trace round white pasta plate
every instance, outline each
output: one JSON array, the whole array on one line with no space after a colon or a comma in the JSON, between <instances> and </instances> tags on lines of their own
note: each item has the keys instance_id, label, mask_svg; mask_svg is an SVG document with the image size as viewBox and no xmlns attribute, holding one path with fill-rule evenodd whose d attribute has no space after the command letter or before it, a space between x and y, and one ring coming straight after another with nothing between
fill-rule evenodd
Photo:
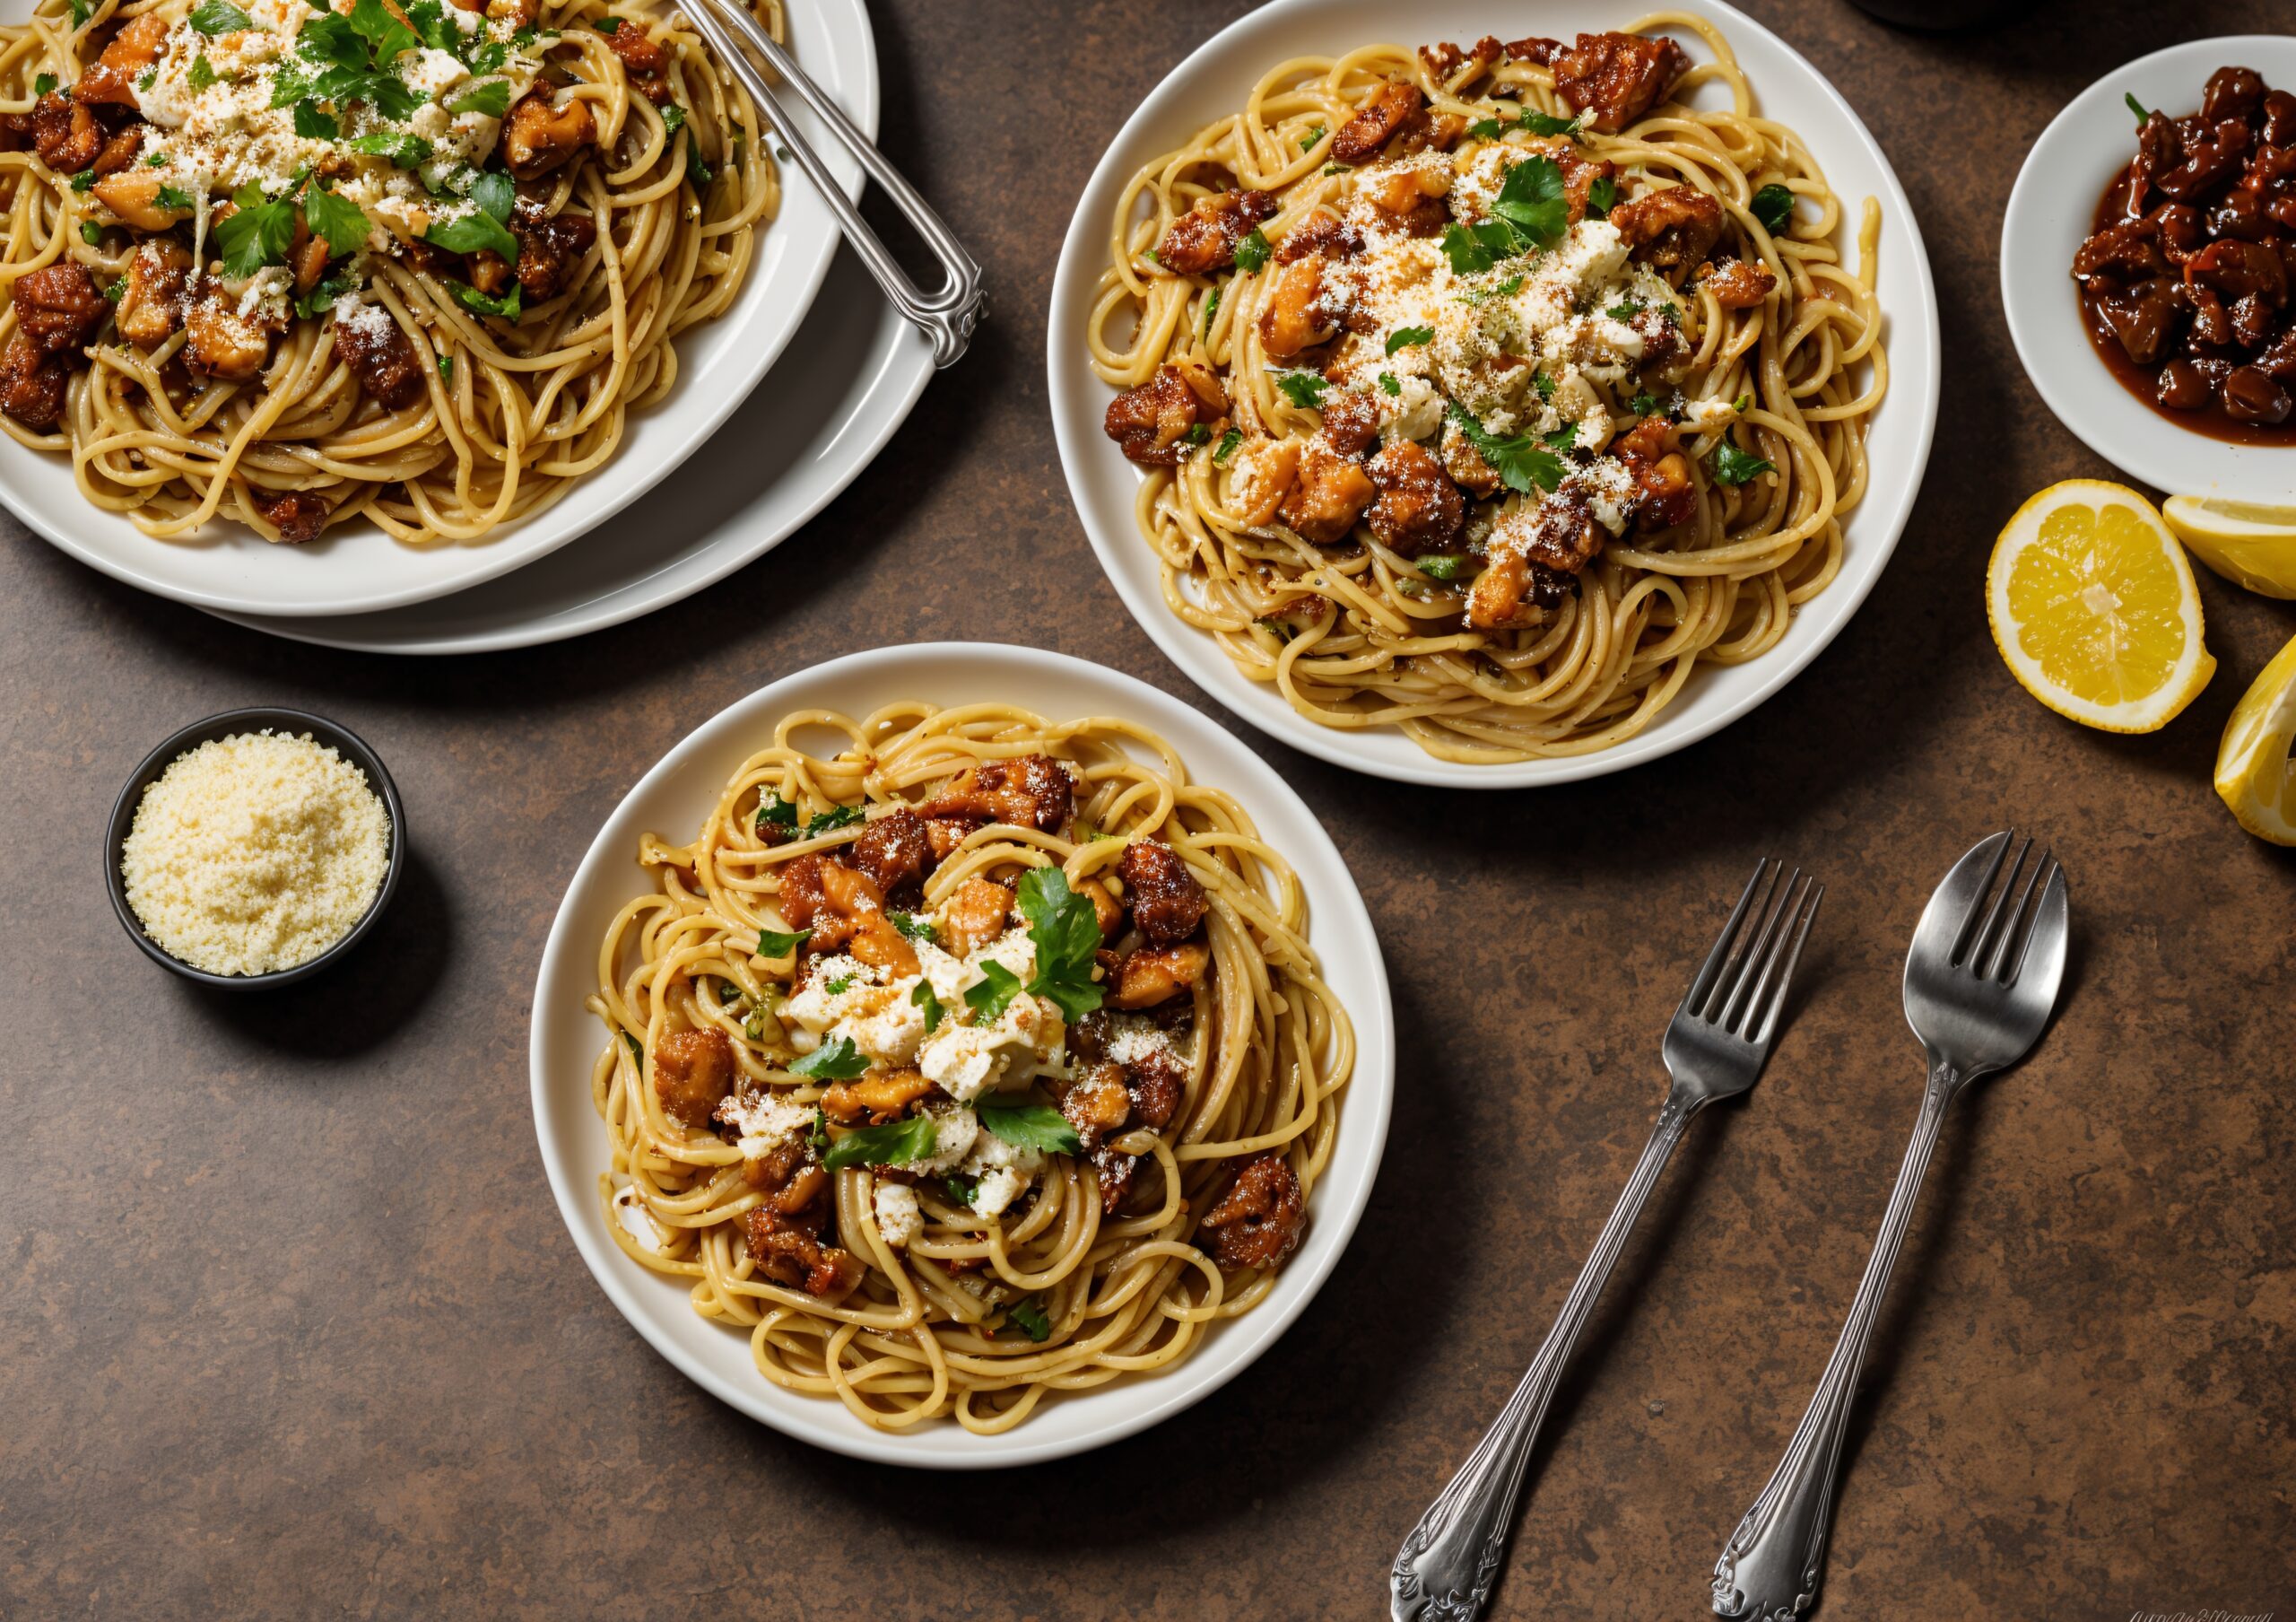
<instances>
[{"instance_id":1,"label":"round white pasta plate","mask_svg":"<svg viewBox=\"0 0 2296 1622\"><path fill-rule=\"evenodd\" d=\"M1335 1265L1367 1204L1386 1139L1393 1094L1395 1045L1388 986L1375 931L1343 858L1312 812L1251 747L1189 706L1131 677L1061 654L996 644L932 643L856 653L785 676L726 709L679 743L633 787L601 830L575 873L544 947L535 988L530 1047L532 1099L542 1156L561 1214L594 1278L632 1327L680 1372L724 1402L790 1436L840 1453L884 1462L955 1470L1021 1465L1071 1455L1135 1434L1178 1413L1224 1384L1265 1351L1302 1312ZM857 718L895 701L923 698L945 705L993 701L1022 706L1057 721L1103 714L1156 730L1178 750L1192 779L1232 792L1268 842L1294 865L1309 902L1311 944L1358 1039L1355 1069L1343 1094L1334 1155L1311 1196L1307 1233L1268 1297L1252 1311L1214 1325L1190 1356L1166 1370L1051 1397L1013 1431L982 1437L943 1419L890 1434L865 1425L833 1398L802 1395L772 1384L755 1370L746 1330L703 1320L692 1310L687 1286L631 1261L606 1230L596 1188L611 1155L607 1132L592 1103L590 1075L604 1027L583 1005L596 986L597 943L618 908L651 884L634 854L644 832L688 838L714 807L724 782L792 711L827 707Z\"/></svg>"},{"instance_id":2,"label":"round white pasta plate","mask_svg":"<svg viewBox=\"0 0 2296 1622\"><path fill-rule=\"evenodd\" d=\"M841 237L827 202L793 166L784 163L781 214L758 234L753 261L732 309L677 338L680 378L670 397L653 408L631 413L614 456L544 512L471 543L409 547L365 520L349 522L301 546L272 544L242 524L218 520L179 540L147 536L128 518L93 507L79 493L68 455L33 450L0 435L0 501L45 539L94 568L146 591L204 608L252 615L322 616L365 613L433 599L506 574L552 552L634 502L701 447L744 399L795 335L826 275ZM880 111L876 55L864 0L812 0L787 7L792 51L865 131L874 134ZM863 171L840 149L821 143L848 196L858 196Z\"/></svg>"},{"instance_id":3,"label":"round white pasta plate","mask_svg":"<svg viewBox=\"0 0 2296 1622\"><path fill-rule=\"evenodd\" d=\"M2135 153L2135 135L2124 96L2177 115L2197 109L2206 78L2220 65L2252 66L2276 88L2296 84L2296 37L2248 34L2187 42L2140 57L2105 75L2069 101L2032 145L2009 196L2001 233L2001 292L2011 336L2031 383L2060 422L2100 457L2145 484L2167 492L2284 504L2296 483L2296 448L2230 444L2185 426L2134 397L2109 371L2087 336L2071 266L2107 185Z\"/></svg>"},{"instance_id":4,"label":"round white pasta plate","mask_svg":"<svg viewBox=\"0 0 2296 1622\"><path fill-rule=\"evenodd\" d=\"M1785 685L1841 632L1877 581L1910 513L1929 454L1939 398L1939 320L1928 259L1909 205L1883 153L1840 95L1811 64L1765 27L1716 0L1680 7L1711 20L1732 42L1761 113L1799 132L1843 205L1845 257L1856 264L1856 219L1868 196L1882 205L1878 285L1892 387L1873 417L1868 492L1848 522L1842 570L1823 592L1800 607L1780 644L1744 666L1701 665L1670 705L1639 734L1607 751L1501 764L1452 763L1427 754L1397 727L1330 729L1299 715L1274 688L1243 676L1212 635L1181 621L1165 606L1157 557L1135 528L1134 511L1140 475L1101 431L1111 390L1092 371L1084 337L1117 199L1137 167L1240 106L1267 68L1298 55L1332 56L1377 41L1417 44L1620 29L1649 14L1647 6L1610 0L1525 4L1520 0L1429 0L1403 13L1383 0L1276 0L1213 36L1178 66L1126 121L1092 176L1077 207L1058 260L1048 321L1049 391L1056 435L1074 502L1101 564L1135 618L1182 671L1242 718L1288 745L1344 767L1399 780L1457 787L1509 788L1556 783L1599 775L1663 757L1738 719ZM1702 39L1674 31L1695 60L1708 59ZM1694 105L1722 97L1721 86L1707 84L1692 96Z\"/></svg>"}]
</instances>

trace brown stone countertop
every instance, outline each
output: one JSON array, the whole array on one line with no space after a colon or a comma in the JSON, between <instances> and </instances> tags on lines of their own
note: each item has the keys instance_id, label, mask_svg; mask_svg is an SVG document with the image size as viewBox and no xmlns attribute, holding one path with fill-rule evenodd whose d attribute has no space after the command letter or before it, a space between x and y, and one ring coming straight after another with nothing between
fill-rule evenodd
<instances>
[{"instance_id":1,"label":"brown stone countertop","mask_svg":"<svg viewBox=\"0 0 2296 1622\"><path fill-rule=\"evenodd\" d=\"M1067 1463L965 1479L857 1464L780 1437L694 1389L628 1329L581 1266L544 1186L527 1104L527 1007L542 941L572 868L620 794L680 736L734 699L803 664L881 643L955 635L1037 643L1101 661L1203 703L1123 612L1073 517L1046 418L1043 311L1070 204L1122 118L1236 6L1225 0L878 4L887 146L987 265L994 316L876 466L796 538L697 600L588 639L504 656L400 660L291 646L114 584L1 519L0 980L9 986L0 1100L0 1618L1295 1618L1383 1616L1393 1549L1483 1427L1540 1339L1641 1143L1661 1094L1660 1030L1725 902L1765 851L1807 862L1830 883L1799 1013L1756 1094L1700 1121L1615 1277L1553 1407L1496 1617L1700 1618L1710 1563L1794 1427L1845 1311L1913 1118L1922 1072L1898 1002L1902 952L1927 887L1975 837L2012 820L2043 831L2068 864L2079 937L2067 1005L2033 1060L1967 1096L1949 1121L1866 1375L1820 1615L2122 1620L2137 1612L2296 1612L2296 998L2290 995L2296 859L2239 832L2207 784L2223 719L2258 667L2296 631L2296 610L2201 576L2217 678L2177 723L2143 738L2083 731L2026 698L1994 653L1980 591L1993 536L2024 495L2059 477L2115 475L2054 422L2017 366L1997 305L1996 231L2017 163L2057 107L2112 65L2184 38L2284 25L2274 5L2034 6L2025 25L1943 37L1894 31L1837 0L1750 4L1838 83L1895 161L1928 239L1944 321L1944 395L1926 486L1888 573L1834 648L1752 718L1656 765L1538 794L1453 794L1359 778L1257 738L1326 820L1361 882L1389 958L1402 1047L1392 1139L1367 1217L1322 1295L1274 1349L1215 1397L1147 1435ZM204 996L147 964L109 914L97 870L104 811L137 758L180 720L257 702L311 707L360 730L390 762L407 801L414 861L385 927L340 973L266 999Z\"/></svg>"}]
</instances>

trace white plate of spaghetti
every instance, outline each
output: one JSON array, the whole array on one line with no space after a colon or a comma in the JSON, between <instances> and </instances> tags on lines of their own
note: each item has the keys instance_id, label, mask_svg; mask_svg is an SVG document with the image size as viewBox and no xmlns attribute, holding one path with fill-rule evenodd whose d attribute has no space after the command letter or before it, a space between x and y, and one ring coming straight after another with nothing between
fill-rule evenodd
<instances>
[{"instance_id":1,"label":"white plate of spaghetti","mask_svg":"<svg viewBox=\"0 0 2296 1622\"><path fill-rule=\"evenodd\" d=\"M0 338L0 493L30 527L83 561L144 589L208 608L320 616L404 606L497 577L547 553L635 500L696 449L762 375L811 304L839 239L826 204L802 184L785 190L772 139L736 83L665 0L145 0L135 5L42 0L29 22L0 30L0 185L11 204L0 265L11 294ZM767 0L761 14L866 129L877 112L874 46L859 0L790 9Z\"/></svg>"},{"instance_id":2,"label":"white plate of spaghetti","mask_svg":"<svg viewBox=\"0 0 2296 1622\"><path fill-rule=\"evenodd\" d=\"M1839 632L1878 577L1909 511L1931 442L1938 387L1935 301L1918 228L1885 158L1838 93L1778 38L1726 5L1644 14L1615 4L1505 5L1470 0L1403 8L1370 0L1276 0L1202 46L1128 120L1083 194L1059 260L1048 337L1052 407L1065 468L1090 539L1135 617L1186 672L1257 727L1335 763L1411 781L1496 787L1570 780L1657 757L1726 725L1781 686Z\"/></svg>"},{"instance_id":3,"label":"white plate of spaghetti","mask_svg":"<svg viewBox=\"0 0 2296 1622\"><path fill-rule=\"evenodd\" d=\"M725 1401L791 1435L855 1456L935 1468L985 1468L1055 1458L1127 1435L1193 1403L1248 1365L1300 1313L1335 1262L1367 1201L1385 1138L1394 1077L1391 1008L1375 934L1343 860L1310 812L1246 746L1177 701L1118 674L1052 653L984 644L931 644L853 655L782 679L722 712L674 747L631 792L590 847L552 928L537 981L530 1062L538 1135L555 1197L585 1260L618 1309L676 1367Z\"/></svg>"}]
</instances>

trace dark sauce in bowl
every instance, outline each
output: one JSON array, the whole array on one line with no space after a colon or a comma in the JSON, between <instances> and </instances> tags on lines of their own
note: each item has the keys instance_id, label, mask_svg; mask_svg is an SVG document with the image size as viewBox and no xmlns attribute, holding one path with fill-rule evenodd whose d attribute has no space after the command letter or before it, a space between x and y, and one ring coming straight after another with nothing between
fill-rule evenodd
<instances>
[{"instance_id":1,"label":"dark sauce in bowl","mask_svg":"<svg viewBox=\"0 0 2296 1622\"><path fill-rule=\"evenodd\" d=\"M2249 70L2227 66L2209 79L2202 111L2180 119L2152 112L2139 132L2139 152L2106 187L2075 267L2083 327L2105 368L2134 396L2179 428L2236 445L2296 445L2296 97L2269 89Z\"/></svg>"}]
</instances>

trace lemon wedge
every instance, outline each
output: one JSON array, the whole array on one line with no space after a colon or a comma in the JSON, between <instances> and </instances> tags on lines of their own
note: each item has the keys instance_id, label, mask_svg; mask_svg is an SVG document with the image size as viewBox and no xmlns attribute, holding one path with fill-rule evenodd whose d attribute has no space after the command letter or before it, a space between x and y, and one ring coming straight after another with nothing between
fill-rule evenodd
<instances>
[{"instance_id":1,"label":"lemon wedge","mask_svg":"<svg viewBox=\"0 0 2296 1622\"><path fill-rule=\"evenodd\" d=\"M2024 503L2000 533L1987 569L1987 608L1996 645L2017 681L2048 708L2087 726L2120 732L2150 732L2168 723L2207 685L2216 664L2203 644L2202 608L2190 563L2157 510L2137 492L2106 481L2068 480L2048 486Z\"/></svg>"},{"instance_id":2,"label":"lemon wedge","mask_svg":"<svg viewBox=\"0 0 2296 1622\"><path fill-rule=\"evenodd\" d=\"M2213 498L2176 496L2165 502L2162 516L2185 545L2214 572L2256 593L2280 598L2296 598L2296 507L2276 506Z\"/></svg>"},{"instance_id":3,"label":"lemon wedge","mask_svg":"<svg viewBox=\"0 0 2296 1622\"><path fill-rule=\"evenodd\" d=\"M2296 743L2296 640L2292 640L2263 670L2234 709L2222 737L2213 779L2215 789L2246 830L2258 837L2281 845L2296 845L2296 762L2292 762L2292 743Z\"/></svg>"}]
</instances>

